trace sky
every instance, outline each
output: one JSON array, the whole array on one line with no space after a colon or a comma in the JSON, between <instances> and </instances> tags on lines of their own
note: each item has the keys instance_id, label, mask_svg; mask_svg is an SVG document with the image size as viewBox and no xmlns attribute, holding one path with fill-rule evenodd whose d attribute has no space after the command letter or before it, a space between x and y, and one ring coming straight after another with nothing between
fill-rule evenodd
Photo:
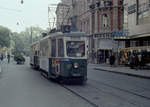
<instances>
[{"instance_id":1,"label":"sky","mask_svg":"<svg viewBox=\"0 0 150 107\"><path fill-rule=\"evenodd\" d=\"M60 0L24 0L24 4L21 4L21 0L0 0L0 25L3 26L7 27L13 32L20 32L24 30L25 30L26 27L37 26L42 27L44 29L48 27L49 27L48 20L48 5L51 4L56 4L60 2ZM20 24L17 24L18 23Z\"/></svg>"}]
</instances>

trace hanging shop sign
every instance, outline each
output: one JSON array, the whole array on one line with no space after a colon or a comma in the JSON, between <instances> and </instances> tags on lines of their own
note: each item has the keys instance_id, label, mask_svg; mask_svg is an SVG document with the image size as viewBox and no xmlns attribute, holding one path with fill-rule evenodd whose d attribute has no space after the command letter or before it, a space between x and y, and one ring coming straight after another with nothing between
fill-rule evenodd
<instances>
[{"instance_id":1,"label":"hanging shop sign","mask_svg":"<svg viewBox=\"0 0 150 107\"><path fill-rule=\"evenodd\" d=\"M128 14L132 14L136 12L136 4L132 4L134 5L130 5L128 8Z\"/></svg>"},{"instance_id":2,"label":"hanging shop sign","mask_svg":"<svg viewBox=\"0 0 150 107\"><path fill-rule=\"evenodd\" d=\"M113 37L124 37L128 36L129 33L128 30L125 30L121 31L114 31L112 34Z\"/></svg>"},{"instance_id":3,"label":"hanging shop sign","mask_svg":"<svg viewBox=\"0 0 150 107\"><path fill-rule=\"evenodd\" d=\"M107 39L112 38L112 33L110 32L106 33L101 33L95 34L94 33L93 38L103 38Z\"/></svg>"},{"instance_id":4,"label":"hanging shop sign","mask_svg":"<svg viewBox=\"0 0 150 107\"><path fill-rule=\"evenodd\" d=\"M105 1L104 0L96 2L96 6L99 7L107 7L112 6L112 1Z\"/></svg>"}]
</instances>

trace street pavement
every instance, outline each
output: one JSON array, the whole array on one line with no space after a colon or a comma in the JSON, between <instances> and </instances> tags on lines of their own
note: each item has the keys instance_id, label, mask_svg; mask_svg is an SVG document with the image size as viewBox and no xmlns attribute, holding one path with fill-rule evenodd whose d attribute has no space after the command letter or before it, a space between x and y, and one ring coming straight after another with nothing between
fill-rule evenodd
<instances>
[{"instance_id":1,"label":"street pavement","mask_svg":"<svg viewBox=\"0 0 150 107\"><path fill-rule=\"evenodd\" d=\"M117 74L116 73L108 72L104 71L94 70L92 65L89 65L88 68L88 80L86 85L84 86L77 86L71 85L73 86L66 86L69 88L83 96L94 103L100 107L150 107L150 79L144 79L130 76Z\"/></svg>"},{"instance_id":2,"label":"street pavement","mask_svg":"<svg viewBox=\"0 0 150 107\"><path fill-rule=\"evenodd\" d=\"M109 72L97 70L94 69L95 66L91 64L88 65L88 80L86 84L84 85L79 85L75 84L69 85L64 85L63 87L57 83L48 80L41 76L40 73L34 70L29 67L28 60L27 61L24 65L16 65L13 61L9 64L5 61L2 65L3 72L0 75L0 107L150 107L150 79L147 79L141 78L125 75Z\"/></svg>"},{"instance_id":3,"label":"street pavement","mask_svg":"<svg viewBox=\"0 0 150 107\"><path fill-rule=\"evenodd\" d=\"M125 75L133 76L137 77L150 79L150 69L130 69L130 67L120 66L111 66L108 64L90 64L88 65L93 67L93 69L97 70L110 72L117 73Z\"/></svg>"},{"instance_id":4,"label":"street pavement","mask_svg":"<svg viewBox=\"0 0 150 107\"><path fill-rule=\"evenodd\" d=\"M25 65L16 65L16 63L12 62L9 64L5 61L2 66L3 67L3 71L0 76L0 107L92 107L91 104L88 103L84 100L73 94L64 88L59 85L59 84L49 81L42 76L41 77L40 73L30 68L28 63L25 63Z\"/></svg>"}]
</instances>

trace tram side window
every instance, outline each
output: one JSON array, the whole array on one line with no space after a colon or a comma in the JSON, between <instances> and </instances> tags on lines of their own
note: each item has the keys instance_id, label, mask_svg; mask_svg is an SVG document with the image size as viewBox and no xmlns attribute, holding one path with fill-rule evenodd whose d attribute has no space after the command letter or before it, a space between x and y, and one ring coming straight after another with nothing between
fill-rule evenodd
<instances>
[{"instance_id":1,"label":"tram side window","mask_svg":"<svg viewBox=\"0 0 150 107\"><path fill-rule=\"evenodd\" d=\"M52 46L51 44L52 48L50 49L52 49L51 54L52 57L56 57L56 39L53 39L52 42Z\"/></svg>"},{"instance_id":2,"label":"tram side window","mask_svg":"<svg viewBox=\"0 0 150 107\"><path fill-rule=\"evenodd\" d=\"M58 57L64 57L64 44L63 39L58 39Z\"/></svg>"}]
</instances>

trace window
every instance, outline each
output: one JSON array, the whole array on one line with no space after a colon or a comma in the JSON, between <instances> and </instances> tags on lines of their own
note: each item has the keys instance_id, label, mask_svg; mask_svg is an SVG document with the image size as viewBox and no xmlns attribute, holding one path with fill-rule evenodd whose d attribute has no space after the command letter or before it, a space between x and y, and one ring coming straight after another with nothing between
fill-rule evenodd
<instances>
[{"instance_id":1,"label":"window","mask_svg":"<svg viewBox=\"0 0 150 107\"><path fill-rule=\"evenodd\" d=\"M67 56L70 57L84 57L85 55L85 42L83 41L67 41L66 46L67 51L66 49L67 53Z\"/></svg>"},{"instance_id":2,"label":"window","mask_svg":"<svg viewBox=\"0 0 150 107\"><path fill-rule=\"evenodd\" d=\"M40 43L41 56L48 56L48 40L45 40ZM37 52L36 53L37 55Z\"/></svg>"},{"instance_id":3,"label":"window","mask_svg":"<svg viewBox=\"0 0 150 107\"><path fill-rule=\"evenodd\" d=\"M64 44L63 39L59 39L58 42L58 57L64 57Z\"/></svg>"},{"instance_id":4,"label":"window","mask_svg":"<svg viewBox=\"0 0 150 107\"><path fill-rule=\"evenodd\" d=\"M107 14L103 14L102 18L103 20L103 27L105 28L109 26L108 21L108 15Z\"/></svg>"},{"instance_id":5,"label":"window","mask_svg":"<svg viewBox=\"0 0 150 107\"><path fill-rule=\"evenodd\" d=\"M128 11L127 7L124 7L124 24L123 25L124 29L128 29ZM126 3L125 5L127 5Z\"/></svg>"},{"instance_id":6,"label":"window","mask_svg":"<svg viewBox=\"0 0 150 107\"><path fill-rule=\"evenodd\" d=\"M137 12L138 10L137 15L137 24L144 24L148 22L149 20L149 5L147 0L137 0Z\"/></svg>"},{"instance_id":7,"label":"window","mask_svg":"<svg viewBox=\"0 0 150 107\"><path fill-rule=\"evenodd\" d=\"M53 39L52 42L52 46L51 44L52 48L50 49L52 49L51 54L52 57L56 57L56 39Z\"/></svg>"}]
</instances>

